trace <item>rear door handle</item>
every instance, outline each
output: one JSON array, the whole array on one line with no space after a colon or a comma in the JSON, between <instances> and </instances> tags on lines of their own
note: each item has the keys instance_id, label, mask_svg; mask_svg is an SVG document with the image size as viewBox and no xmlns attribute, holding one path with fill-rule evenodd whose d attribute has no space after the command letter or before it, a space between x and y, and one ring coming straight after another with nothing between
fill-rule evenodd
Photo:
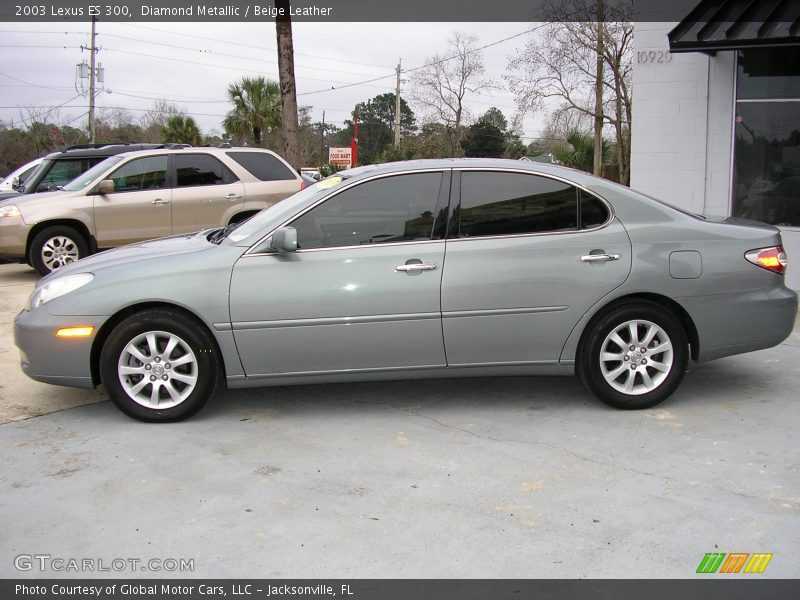
<instances>
[{"instance_id":1,"label":"rear door handle","mask_svg":"<svg viewBox=\"0 0 800 600\"><path fill-rule=\"evenodd\" d=\"M395 271L400 272L409 272L426 271L435 270L437 267L437 265L433 263L423 263L414 263L399 265L395 267Z\"/></svg>"},{"instance_id":2,"label":"rear door handle","mask_svg":"<svg viewBox=\"0 0 800 600\"><path fill-rule=\"evenodd\" d=\"M243 196L239 194L233 193L229 193L225 198L230 201L232 201L242 199Z\"/></svg>"},{"instance_id":3,"label":"rear door handle","mask_svg":"<svg viewBox=\"0 0 800 600\"><path fill-rule=\"evenodd\" d=\"M581 256L580 260L584 262L604 262L615 261L620 258L620 254L607 254L592 254Z\"/></svg>"},{"instance_id":4,"label":"rear door handle","mask_svg":"<svg viewBox=\"0 0 800 600\"><path fill-rule=\"evenodd\" d=\"M159 198L155 198L151 203L151 204L156 205L165 205L169 204L170 200L166 200Z\"/></svg>"}]
</instances>

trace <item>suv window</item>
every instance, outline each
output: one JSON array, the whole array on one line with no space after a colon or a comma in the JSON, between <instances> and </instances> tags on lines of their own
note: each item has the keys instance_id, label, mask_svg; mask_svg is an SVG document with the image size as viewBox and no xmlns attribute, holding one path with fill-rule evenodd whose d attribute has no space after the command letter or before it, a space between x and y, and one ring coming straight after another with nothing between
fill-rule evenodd
<instances>
[{"instance_id":1,"label":"suv window","mask_svg":"<svg viewBox=\"0 0 800 600\"><path fill-rule=\"evenodd\" d=\"M177 187L185 187L226 184L239 180L219 159L207 154L180 154L175 156L175 163L177 178Z\"/></svg>"},{"instance_id":2,"label":"suv window","mask_svg":"<svg viewBox=\"0 0 800 600\"><path fill-rule=\"evenodd\" d=\"M261 181L288 180L296 180L297 176L295 172L273 155L263 152L234 151L225 153Z\"/></svg>"},{"instance_id":3,"label":"suv window","mask_svg":"<svg viewBox=\"0 0 800 600\"><path fill-rule=\"evenodd\" d=\"M459 237L492 236L577 230L578 208L578 198L577 189L559 181L539 176L516 173L490 172L462 172Z\"/></svg>"},{"instance_id":4,"label":"suv window","mask_svg":"<svg viewBox=\"0 0 800 600\"><path fill-rule=\"evenodd\" d=\"M369 181L346 190L326 201L291 223L298 233L298 247L303 249L335 247L432 239L437 201L443 177L441 172L430 172L395 176Z\"/></svg>"},{"instance_id":5,"label":"suv window","mask_svg":"<svg viewBox=\"0 0 800 600\"><path fill-rule=\"evenodd\" d=\"M110 177L115 183L114 192L122 192L166 188L167 156L149 156L132 160L115 171Z\"/></svg>"},{"instance_id":6,"label":"suv window","mask_svg":"<svg viewBox=\"0 0 800 600\"><path fill-rule=\"evenodd\" d=\"M44 175L39 180L36 184L36 192L53 190L68 183L96 164L102 161L104 157L98 157L96 158L85 158L65 159L45 161Z\"/></svg>"}]
</instances>

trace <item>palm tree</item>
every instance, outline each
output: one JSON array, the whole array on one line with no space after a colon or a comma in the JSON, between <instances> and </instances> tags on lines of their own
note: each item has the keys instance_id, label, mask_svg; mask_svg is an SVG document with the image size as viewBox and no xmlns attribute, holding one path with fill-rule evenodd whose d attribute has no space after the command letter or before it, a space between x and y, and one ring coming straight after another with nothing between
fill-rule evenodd
<instances>
[{"instance_id":1,"label":"palm tree","mask_svg":"<svg viewBox=\"0 0 800 600\"><path fill-rule=\"evenodd\" d=\"M559 163L565 166L585 171L591 173L594 165L594 135L575 129L569 131L566 137L566 142L553 151L553 157ZM602 141L602 149L601 164L607 164L609 155L612 149L610 141L604 138Z\"/></svg>"},{"instance_id":2,"label":"palm tree","mask_svg":"<svg viewBox=\"0 0 800 600\"><path fill-rule=\"evenodd\" d=\"M262 133L277 129L281 124L280 88L277 82L259 76L252 78L243 76L240 82L229 85L228 90L229 97L234 107L224 119L223 124L225 131L237 137L247 137L251 136L256 147L262 145Z\"/></svg>"},{"instance_id":3,"label":"palm tree","mask_svg":"<svg viewBox=\"0 0 800 600\"><path fill-rule=\"evenodd\" d=\"M161 138L163 143L182 143L194 146L202 144L202 137L199 129L192 116L176 115L168 119L161 131Z\"/></svg>"},{"instance_id":4,"label":"palm tree","mask_svg":"<svg viewBox=\"0 0 800 600\"><path fill-rule=\"evenodd\" d=\"M281 15L275 18L280 86L280 93L282 112L282 130L284 157L295 169L300 169L299 132L294 63L290 0L274 0L275 9L283 9Z\"/></svg>"}]
</instances>

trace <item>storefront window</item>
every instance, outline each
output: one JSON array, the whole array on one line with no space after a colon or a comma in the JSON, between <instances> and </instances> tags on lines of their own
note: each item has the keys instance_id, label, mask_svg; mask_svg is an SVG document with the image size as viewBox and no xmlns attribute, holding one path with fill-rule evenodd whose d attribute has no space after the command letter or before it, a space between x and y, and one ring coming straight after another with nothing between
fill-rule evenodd
<instances>
[{"instance_id":1,"label":"storefront window","mask_svg":"<svg viewBox=\"0 0 800 600\"><path fill-rule=\"evenodd\" d=\"M734 215L782 226L800 226L800 48L742 50L739 54L737 97L735 129Z\"/></svg>"}]
</instances>

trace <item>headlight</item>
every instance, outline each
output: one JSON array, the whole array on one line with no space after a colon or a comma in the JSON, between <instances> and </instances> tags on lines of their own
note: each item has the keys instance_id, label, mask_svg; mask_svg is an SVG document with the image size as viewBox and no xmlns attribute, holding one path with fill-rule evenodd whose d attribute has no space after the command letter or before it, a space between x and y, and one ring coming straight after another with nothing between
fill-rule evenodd
<instances>
[{"instance_id":1,"label":"headlight","mask_svg":"<svg viewBox=\"0 0 800 600\"><path fill-rule=\"evenodd\" d=\"M93 280L94 276L92 273L81 273L67 276L54 279L37 288L30 297L25 307L26 310L30 311L54 299L71 292L87 284Z\"/></svg>"},{"instance_id":2,"label":"headlight","mask_svg":"<svg viewBox=\"0 0 800 600\"><path fill-rule=\"evenodd\" d=\"M13 204L0 207L0 218L7 217L20 217L21 213L18 207Z\"/></svg>"}]
</instances>

